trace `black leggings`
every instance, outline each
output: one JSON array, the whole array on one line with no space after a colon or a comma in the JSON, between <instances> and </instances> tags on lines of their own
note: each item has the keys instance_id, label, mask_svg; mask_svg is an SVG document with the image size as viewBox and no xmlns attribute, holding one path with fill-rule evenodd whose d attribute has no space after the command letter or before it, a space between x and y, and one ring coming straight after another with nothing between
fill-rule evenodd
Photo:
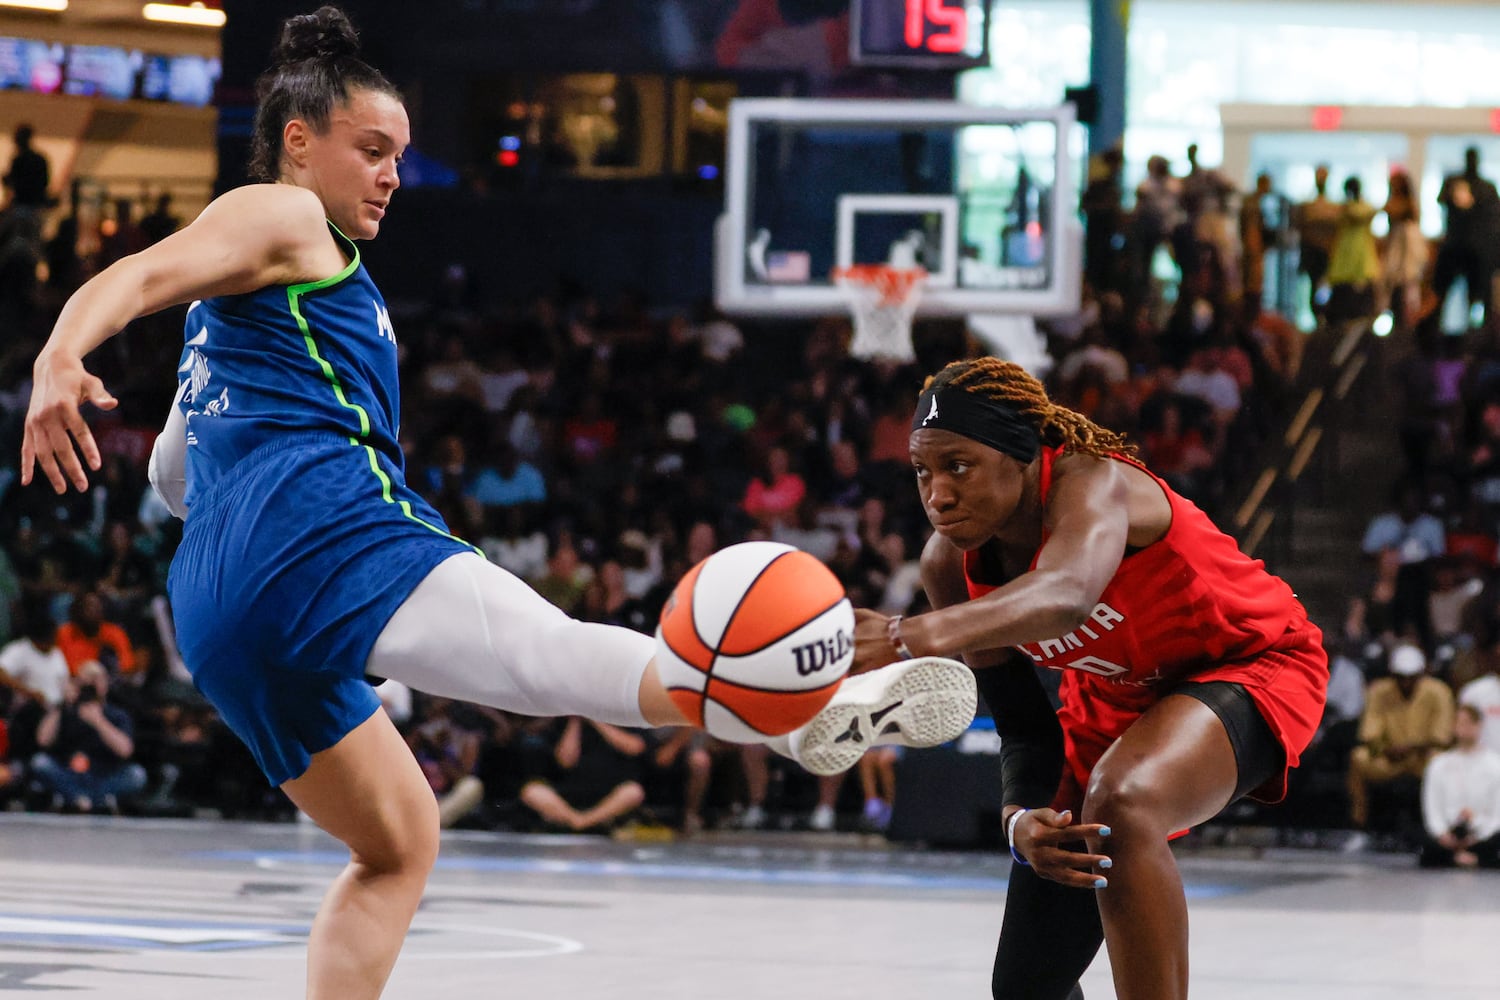
<instances>
[{"instance_id":1,"label":"black leggings","mask_svg":"<svg viewBox=\"0 0 1500 1000\"><path fill-rule=\"evenodd\" d=\"M992 994L995 1000L1083 1000L1078 981L1095 957L1104 939L1102 925L1093 890L1069 887L1039 877L1029 866L1011 865L1004 917L992 975Z\"/></svg>"},{"instance_id":2,"label":"black leggings","mask_svg":"<svg viewBox=\"0 0 1500 1000\"><path fill-rule=\"evenodd\" d=\"M1030 867L1015 864L1010 869L1005 912L992 975L992 994L995 1000L1084 1000L1078 981L1093 960L1105 938L1094 891L1065 886L1039 877ZM1188 695L1210 707L1224 725L1236 757L1239 775L1232 802L1274 778L1284 765L1284 751L1243 686L1230 682L1184 683L1170 693ZM1081 842L1070 849L1084 851Z\"/></svg>"}]
</instances>

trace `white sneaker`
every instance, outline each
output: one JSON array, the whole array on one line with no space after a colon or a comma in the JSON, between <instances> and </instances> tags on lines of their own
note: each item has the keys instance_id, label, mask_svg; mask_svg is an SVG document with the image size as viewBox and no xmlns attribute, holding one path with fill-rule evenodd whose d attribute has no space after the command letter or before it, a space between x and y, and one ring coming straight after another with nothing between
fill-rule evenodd
<instances>
[{"instance_id":1,"label":"white sneaker","mask_svg":"<svg viewBox=\"0 0 1500 1000\"><path fill-rule=\"evenodd\" d=\"M833 807L825 804L818 804L809 818L809 826L812 831L825 832L834 830L836 823L836 815Z\"/></svg>"},{"instance_id":2,"label":"white sneaker","mask_svg":"<svg viewBox=\"0 0 1500 1000\"><path fill-rule=\"evenodd\" d=\"M767 825L768 817L762 806L751 804L740 816L736 824L737 828L744 830L761 830Z\"/></svg>"},{"instance_id":3,"label":"white sneaker","mask_svg":"<svg viewBox=\"0 0 1500 1000\"><path fill-rule=\"evenodd\" d=\"M847 677L829 703L811 722L787 735L767 742L772 749L791 758L815 775L833 775L850 769L871 746L886 745L929 748L955 739L968 729L977 708L977 694L973 673L966 665L954 660L937 657L921 657L895 663L871 672Z\"/></svg>"}]
</instances>

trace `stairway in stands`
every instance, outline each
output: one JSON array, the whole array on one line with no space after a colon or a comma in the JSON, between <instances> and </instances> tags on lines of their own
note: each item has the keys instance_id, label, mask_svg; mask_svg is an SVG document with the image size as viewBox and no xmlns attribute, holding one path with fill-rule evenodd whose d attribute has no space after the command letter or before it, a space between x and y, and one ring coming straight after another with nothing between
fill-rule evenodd
<instances>
[{"instance_id":1,"label":"stairway in stands","mask_svg":"<svg viewBox=\"0 0 1500 1000\"><path fill-rule=\"evenodd\" d=\"M1269 569L1286 579L1303 600L1313 620L1327 631L1340 628L1350 597L1365 591L1372 570L1359 551L1364 529L1371 517L1389 506L1392 483L1403 467L1395 428L1399 396L1394 383L1396 343L1375 336L1367 325L1322 330L1310 336L1285 429L1267 449L1262 469L1230 516L1229 528L1247 552L1266 561Z\"/></svg>"}]
</instances>

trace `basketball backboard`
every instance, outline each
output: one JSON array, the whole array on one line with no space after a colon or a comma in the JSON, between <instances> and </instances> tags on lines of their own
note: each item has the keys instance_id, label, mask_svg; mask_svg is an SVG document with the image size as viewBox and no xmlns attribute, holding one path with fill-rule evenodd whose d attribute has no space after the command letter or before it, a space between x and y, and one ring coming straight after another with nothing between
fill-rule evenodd
<instances>
[{"instance_id":1,"label":"basketball backboard","mask_svg":"<svg viewBox=\"0 0 1500 1000\"><path fill-rule=\"evenodd\" d=\"M853 264L921 265L931 273L918 313L949 316L983 312L1060 313L1078 308L1082 232L1076 220L1077 182L1070 149L1074 120L1071 106L1032 111L984 108L952 102L894 100L743 99L730 103L725 210L716 232L715 299L725 312L752 315L819 315L847 308L830 271Z\"/></svg>"}]
</instances>

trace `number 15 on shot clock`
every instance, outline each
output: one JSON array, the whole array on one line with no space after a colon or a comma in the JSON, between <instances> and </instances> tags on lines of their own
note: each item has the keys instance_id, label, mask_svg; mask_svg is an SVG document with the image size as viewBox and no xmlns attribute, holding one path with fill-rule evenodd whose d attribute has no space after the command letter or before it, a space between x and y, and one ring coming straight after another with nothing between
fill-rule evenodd
<instances>
[{"instance_id":1,"label":"number 15 on shot clock","mask_svg":"<svg viewBox=\"0 0 1500 1000\"><path fill-rule=\"evenodd\" d=\"M940 70L959 70L987 64L990 0L851 0L851 61L858 65Z\"/></svg>"}]
</instances>

